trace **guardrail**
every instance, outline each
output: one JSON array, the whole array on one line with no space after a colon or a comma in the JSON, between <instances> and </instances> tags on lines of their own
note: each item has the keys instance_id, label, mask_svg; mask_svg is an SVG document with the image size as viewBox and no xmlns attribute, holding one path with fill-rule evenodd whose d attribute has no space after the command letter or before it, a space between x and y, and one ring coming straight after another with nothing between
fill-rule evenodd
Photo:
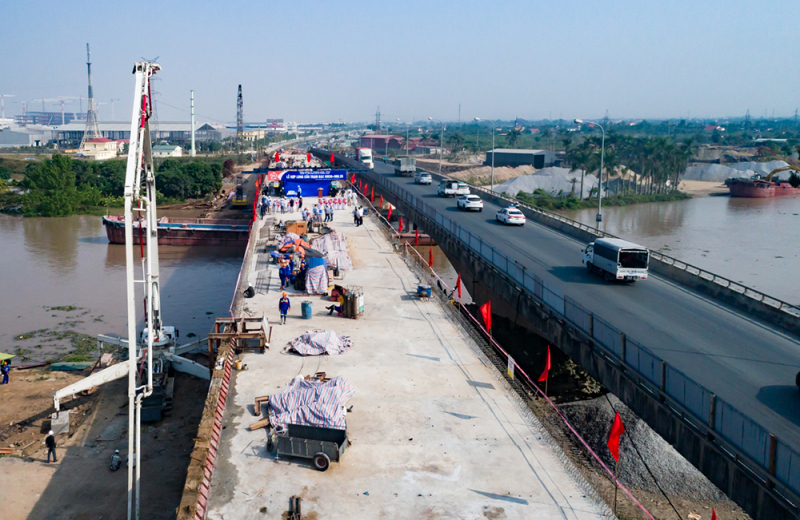
<instances>
[{"instance_id":1,"label":"guardrail","mask_svg":"<svg viewBox=\"0 0 800 520\"><path fill-rule=\"evenodd\" d=\"M673 267L717 284L722 287L738 293L783 312L792 317L800 319L800 307L756 290L704 269L656 251L651 251L651 257ZM485 194L498 198L549 218L554 219L586 232L600 237L621 238L551 211L529 205L500 193L493 192L483 187L470 184L470 189L480 191ZM442 178L447 176L442 174Z\"/></svg>"},{"instance_id":2,"label":"guardrail","mask_svg":"<svg viewBox=\"0 0 800 520\"><path fill-rule=\"evenodd\" d=\"M528 273L524 266L496 250L425 202L374 171L360 174L385 191L393 194L474 252L488 264L494 268L601 349L606 357L639 377L639 383L651 393L665 401L694 428L713 438L716 444L733 455L738 462L769 488L773 489L793 503L800 503L800 451L779 440L776 436L706 388L689 378L679 370L669 365L640 343L632 339L595 314L582 307L556 287L534 274ZM579 226L589 227L574 221Z\"/></svg>"}]
</instances>

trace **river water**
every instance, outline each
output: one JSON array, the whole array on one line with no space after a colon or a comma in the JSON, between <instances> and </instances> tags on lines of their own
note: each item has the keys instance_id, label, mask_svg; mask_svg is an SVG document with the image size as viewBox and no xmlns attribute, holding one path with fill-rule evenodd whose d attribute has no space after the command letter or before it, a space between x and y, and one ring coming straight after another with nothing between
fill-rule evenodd
<instances>
[{"instance_id":1,"label":"river water","mask_svg":"<svg viewBox=\"0 0 800 520\"><path fill-rule=\"evenodd\" d=\"M762 199L733 198L725 196L713 196L680 201L603 208L603 230L620 237L630 240L793 304L800 304L800 202L798 197ZM559 212L566 216L593 226L597 209Z\"/></svg>"},{"instance_id":2,"label":"river water","mask_svg":"<svg viewBox=\"0 0 800 520\"><path fill-rule=\"evenodd\" d=\"M18 340L16 336L36 330L76 331L94 336L100 333L126 336L125 277L125 246L109 244L100 216L74 216L63 218L25 218L0 214L0 352L14 353L17 348L26 348L28 359L17 364L51 359L53 351L69 349L68 343L53 336ZM180 343L191 341L187 337L191 333L202 339L210 330L215 316L227 315L245 248L162 246L159 253L162 297L162 317L165 325L174 325L180 330ZM140 326L143 321L143 308L140 302L137 309ZM75 310L53 310L49 307L74 306ZM160 211L159 215L190 216ZM137 266L137 277L141 278L141 268Z\"/></svg>"}]
</instances>

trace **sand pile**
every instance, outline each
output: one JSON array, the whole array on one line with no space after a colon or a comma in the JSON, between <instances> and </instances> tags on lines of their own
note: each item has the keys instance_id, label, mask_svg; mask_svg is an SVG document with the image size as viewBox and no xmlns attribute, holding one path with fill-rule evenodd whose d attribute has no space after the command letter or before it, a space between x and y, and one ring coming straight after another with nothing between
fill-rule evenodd
<instances>
[{"instance_id":1,"label":"sand pile","mask_svg":"<svg viewBox=\"0 0 800 520\"><path fill-rule=\"evenodd\" d=\"M729 165L711 164L697 165L689 166L684 173L682 179L689 181L703 181L724 182L727 178L751 177L756 173L765 175L774 170L789 165L783 161L777 160L762 163L756 162L742 162Z\"/></svg>"}]
</instances>

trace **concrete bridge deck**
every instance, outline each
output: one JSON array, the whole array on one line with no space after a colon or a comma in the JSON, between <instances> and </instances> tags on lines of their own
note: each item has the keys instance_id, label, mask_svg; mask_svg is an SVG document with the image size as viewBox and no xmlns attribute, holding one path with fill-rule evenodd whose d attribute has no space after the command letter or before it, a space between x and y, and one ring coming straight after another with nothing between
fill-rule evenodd
<instances>
[{"instance_id":1,"label":"concrete bridge deck","mask_svg":"<svg viewBox=\"0 0 800 520\"><path fill-rule=\"evenodd\" d=\"M346 234L355 270L347 273L344 284L364 287L366 312L358 321L327 315L322 297L303 297L289 292L293 308L286 326L274 325L271 349L265 354L244 354L248 370L235 373L212 485L208 518L279 518L288 508L289 496L302 495L304 517L333 519L372 518L525 518L604 519L607 508L573 476L574 470L558 456L535 420L469 338L453 325L436 302L420 302L414 295L417 279L369 218L362 227L354 227L349 212L338 211L333 226ZM295 375L319 372L346 377L356 388L353 411L346 416L352 443L341 463L332 463L330 470L320 474L304 459L279 460L266 452L266 430L248 431L247 426L256 420L250 411L254 397L280 391ZM303 357L280 353L285 343L309 329L329 329L352 337L355 347L341 356ZM273 271L268 291L245 301L246 309L255 314L265 312L272 323L277 323L278 275ZM302 300L312 300L315 311L311 321L299 317Z\"/></svg>"}]
</instances>

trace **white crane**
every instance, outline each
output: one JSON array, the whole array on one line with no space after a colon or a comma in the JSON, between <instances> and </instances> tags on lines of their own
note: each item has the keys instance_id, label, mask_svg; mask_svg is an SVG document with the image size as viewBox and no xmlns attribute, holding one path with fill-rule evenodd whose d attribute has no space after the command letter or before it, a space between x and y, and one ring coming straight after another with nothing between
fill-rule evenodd
<instances>
[{"instance_id":1,"label":"white crane","mask_svg":"<svg viewBox=\"0 0 800 520\"><path fill-rule=\"evenodd\" d=\"M135 464L128 464L128 520L140 518L141 421L141 405L144 398L153 393L153 342L166 342L167 338L162 329L160 301L156 207L156 192L150 131L150 118L152 114L152 100L150 96L151 77L161 69L159 64L140 60L134 65L135 84L134 97L124 193L124 211L125 225L127 325L129 342L129 360L138 360L135 341L136 335L136 297L134 273L133 231L134 211L145 216L144 224L147 235L146 245L147 253L143 260L144 278L137 282L145 284L146 309L146 326L142 336L144 350L142 362L145 366L146 381L137 381L137 363L129 362L128 381L129 414L128 451L128 461L136 460ZM132 514L132 504L134 496L134 467L135 471L135 518Z\"/></svg>"}]
</instances>

